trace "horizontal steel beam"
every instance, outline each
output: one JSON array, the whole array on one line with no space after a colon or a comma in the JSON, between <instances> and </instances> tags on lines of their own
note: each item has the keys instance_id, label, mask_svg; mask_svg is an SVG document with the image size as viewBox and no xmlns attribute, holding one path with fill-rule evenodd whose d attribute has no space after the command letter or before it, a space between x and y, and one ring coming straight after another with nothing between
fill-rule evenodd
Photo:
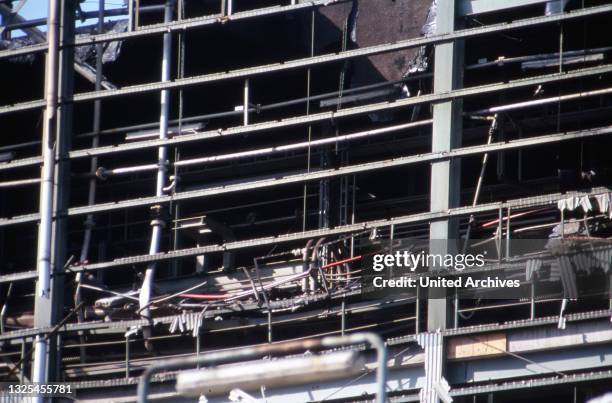
<instances>
[{"instance_id":1,"label":"horizontal steel beam","mask_svg":"<svg viewBox=\"0 0 612 403\"><path fill-rule=\"evenodd\" d=\"M518 390L541 388L559 385L577 384L612 379L612 370L603 370L601 371L591 371L571 374L565 377L553 376L506 382L500 382L457 388L453 388L449 393L452 397L463 396L473 396L479 394L484 394ZM140 378L133 377L125 379L120 378L101 381L89 381L70 383L73 388L82 391L89 389L96 389L106 396L116 399L134 395L135 390L125 390L115 393L108 391L112 388L124 388L137 385ZM399 389L402 391L388 401L394 403L420 402L419 394L409 388ZM188 399L172 395L174 388L172 381L166 379L159 382L168 382L164 385L159 385L157 392L161 397L172 396L174 402L188 402ZM342 398L355 402L369 402L368 396L358 393L354 395L332 396L336 398ZM391 378L388 383L396 384L398 380L397 372L402 372L401 369L390 369ZM86 392L78 392L84 400L94 400L99 397L100 393L90 395ZM304 396L297 400L309 401L313 397L304 390ZM336 382L338 390L349 380L341 380ZM321 390L320 385L312 385L315 390ZM283 394L284 401L288 401L287 396ZM215 399L210 403L216 403ZM374 382L374 378L369 381Z\"/></svg>"},{"instance_id":2,"label":"horizontal steel beam","mask_svg":"<svg viewBox=\"0 0 612 403\"><path fill-rule=\"evenodd\" d=\"M529 353L528 357L534 363L527 363L508 356L491 357L484 359L466 360L449 364L445 377L451 383L474 383L506 380L541 375L561 374L566 371L589 370L601 369L612 366L612 345L606 343L598 345L572 345L557 349Z\"/></svg>"},{"instance_id":3,"label":"horizontal steel beam","mask_svg":"<svg viewBox=\"0 0 612 403\"><path fill-rule=\"evenodd\" d=\"M511 208L515 209L555 204L560 198L574 196L595 195L610 192L609 188L597 188L590 192L570 192L565 194L557 193L507 201L483 204L476 206L465 206L437 212L427 212L357 223L326 229L320 229L281 235L276 235L259 238L230 242L220 245L211 245L159 253L154 255L140 255L114 259L110 261L89 264L70 268L73 273L87 270L99 270L137 264L165 261L180 258L192 257L208 253L219 252L291 242L302 241L310 239L351 233L394 225L410 224L454 217L466 216L486 212L497 211L501 208ZM0 275L0 282L4 279Z\"/></svg>"},{"instance_id":4,"label":"horizontal steel beam","mask_svg":"<svg viewBox=\"0 0 612 403\"><path fill-rule=\"evenodd\" d=\"M25 158L19 159L4 163L0 163L0 171L35 166L42 164L42 157L29 157Z\"/></svg>"},{"instance_id":5,"label":"horizontal steel beam","mask_svg":"<svg viewBox=\"0 0 612 403\"><path fill-rule=\"evenodd\" d=\"M510 321L502 323L494 323L454 328L443 330L441 332L445 337L460 336L496 332L507 330L530 328L551 325L558 325L559 316L557 315L530 319L526 319ZM601 319L609 320L611 313L606 309L593 311L581 312L565 315L567 322L578 322ZM415 340L415 335L407 335L388 339L386 343L390 346L406 343Z\"/></svg>"},{"instance_id":6,"label":"horizontal steel beam","mask_svg":"<svg viewBox=\"0 0 612 403\"><path fill-rule=\"evenodd\" d=\"M222 137L250 134L308 124L335 119L345 118L379 111L392 110L424 103L450 100L468 96L481 95L503 90L514 89L601 74L612 73L612 65L597 66L564 73L557 73L516 80L505 83L490 84L461 89L439 94L430 94L413 97L390 102L384 102L343 109L335 112L333 111L287 118L280 121L272 121L242 126L183 135L164 140L149 140L71 151L68 157L72 159L108 155L123 152L135 151L162 146L172 146ZM38 165L42 162L40 157L30 157L0 164L0 171Z\"/></svg>"},{"instance_id":7,"label":"horizontal steel beam","mask_svg":"<svg viewBox=\"0 0 612 403\"><path fill-rule=\"evenodd\" d=\"M601 380L612 379L612 370L605 370L603 371L591 371L583 373L576 373L563 377L558 376L523 380L501 383L497 382L492 384L458 388L453 389L448 393L452 396L472 396L478 394L499 392L551 386L557 385L590 382Z\"/></svg>"},{"instance_id":8,"label":"horizontal steel beam","mask_svg":"<svg viewBox=\"0 0 612 403\"><path fill-rule=\"evenodd\" d=\"M349 0L312 0L307 2L290 5L263 8L240 12L235 13L228 17L223 17L219 14L197 17L164 23L154 24L140 27L136 30L132 31L116 33L108 33L88 36L77 38L74 43L74 46L92 45L98 43L102 43L142 37L169 32L182 32L190 29L203 27L218 24L225 24L230 22L275 15L298 11L310 8L336 4L348 1ZM10 50L0 51L0 59L12 57L25 54L45 52L48 46L42 44L23 47L16 50Z\"/></svg>"},{"instance_id":9,"label":"horizontal steel beam","mask_svg":"<svg viewBox=\"0 0 612 403\"><path fill-rule=\"evenodd\" d=\"M459 158L489 153L550 144L558 142L604 135L612 133L612 125L598 128L569 132L558 133L534 137L461 148L449 151L435 152L395 158L391 159L311 172L304 172L280 177L276 176L252 179L247 182L243 182L175 193L170 196L152 196L135 199L70 208L67 215L71 216L84 215L135 207L155 205L178 201L209 197L249 190L261 189L265 188L355 174L383 169L445 160L452 158ZM0 227L24 221L22 216L0 220ZM27 215L31 220L33 215Z\"/></svg>"},{"instance_id":10,"label":"horizontal steel beam","mask_svg":"<svg viewBox=\"0 0 612 403\"><path fill-rule=\"evenodd\" d=\"M266 130L285 128L297 125L309 124L332 119L332 120L380 111L391 110L424 103L445 101L470 96L486 94L498 91L520 88L580 78L593 75L612 73L612 64L587 68L564 73L556 73L515 80L505 83L499 83L482 85L435 94L429 94L387 102L383 102L339 110L289 118L278 121L265 122L246 126L239 126L221 130L213 130L200 133L179 136L166 140L153 140L136 142L125 144L72 151L69 155L71 159L112 154L119 152L138 150L146 148L155 148L164 145L168 146L201 140L228 136L249 134Z\"/></svg>"},{"instance_id":11,"label":"horizontal steel beam","mask_svg":"<svg viewBox=\"0 0 612 403\"><path fill-rule=\"evenodd\" d=\"M437 152L401 157L385 160L311 172L305 172L281 177L277 176L260 178L243 182L190 191L180 192L175 193L171 196L151 197L87 206L69 208L68 216L96 213L121 209L127 207L145 206L176 201L188 200L258 189L317 180L372 171L389 168L439 161L451 158L458 158L499 151L543 145L565 141L608 134L612 133L612 125L601 128L540 136L477 146L466 147L450 151Z\"/></svg>"},{"instance_id":12,"label":"horizontal steel beam","mask_svg":"<svg viewBox=\"0 0 612 403\"><path fill-rule=\"evenodd\" d=\"M417 47L428 44L434 44L499 32L580 18L605 13L612 12L612 5L604 5L572 11L567 13L524 19L518 21L456 31L452 33L412 39L367 47L337 53L305 58L263 66L259 66L230 71L178 79L168 82L157 82L130 86L119 89L87 92L74 95L72 99L63 102L80 102L164 90L176 89L224 80L243 78L269 73L309 67L361 57L402 50ZM43 100L38 100L0 107L0 115L3 114L40 108L45 105Z\"/></svg>"}]
</instances>

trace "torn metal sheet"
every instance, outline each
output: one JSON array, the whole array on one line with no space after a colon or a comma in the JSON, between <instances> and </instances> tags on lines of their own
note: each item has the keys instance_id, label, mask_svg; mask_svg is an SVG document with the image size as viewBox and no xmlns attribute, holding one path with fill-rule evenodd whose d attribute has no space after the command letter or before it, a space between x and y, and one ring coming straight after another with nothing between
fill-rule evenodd
<instances>
[{"instance_id":1,"label":"torn metal sheet","mask_svg":"<svg viewBox=\"0 0 612 403\"><path fill-rule=\"evenodd\" d=\"M28 36L14 38L10 40L0 40L0 50L14 50L40 43ZM116 61L120 54L123 41L115 41L104 43L103 49L102 62L105 63ZM85 62L95 63L96 55L96 44L75 47L75 58L80 61ZM127 31L128 20L118 20L105 23L104 33L118 33ZM80 27L76 29L77 38L85 38L93 34L97 34L97 25L94 25ZM20 56L13 57L8 60L19 63L32 63L38 55L31 53Z\"/></svg>"},{"instance_id":2,"label":"torn metal sheet","mask_svg":"<svg viewBox=\"0 0 612 403\"><path fill-rule=\"evenodd\" d=\"M417 49L417 51L415 55L408 65L408 70L405 74L405 76L423 72L427 70L429 62L428 47L426 46L422 46ZM434 35L436 29L437 7L437 0L434 0L428 9L426 21L421 30L421 35L426 36Z\"/></svg>"},{"instance_id":3,"label":"torn metal sheet","mask_svg":"<svg viewBox=\"0 0 612 403\"><path fill-rule=\"evenodd\" d=\"M103 50L102 61L104 64L116 61L120 54L123 41L114 41L103 44ZM96 45L88 45L84 46L79 46L75 48L75 56L80 60L94 63L96 58ZM128 20L120 20L116 21L108 22L104 24L104 33L119 33L127 31L128 24ZM77 29L77 38L80 39L97 33L97 26L92 25Z\"/></svg>"},{"instance_id":4,"label":"torn metal sheet","mask_svg":"<svg viewBox=\"0 0 612 403\"><path fill-rule=\"evenodd\" d=\"M315 53L325 52L331 49L338 50L341 46L344 27L346 26L351 43L347 46L360 48L382 43L398 41L419 36L423 28L423 22L426 21L430 0L370 0L362 1L348 2L320 9L319 13L324 17L316 20L316 30ZM409 63L417 52L414 48L400 51L376 55L366 58L353 60L347 76L347 82L350 88L366 85L383 81L393 81L400 80L405 74ZM304 38L310 39L310 19L305 19L303 24L305 33ZM379 23L384 20L384 24Z\"/></svg>"}]
</instances>

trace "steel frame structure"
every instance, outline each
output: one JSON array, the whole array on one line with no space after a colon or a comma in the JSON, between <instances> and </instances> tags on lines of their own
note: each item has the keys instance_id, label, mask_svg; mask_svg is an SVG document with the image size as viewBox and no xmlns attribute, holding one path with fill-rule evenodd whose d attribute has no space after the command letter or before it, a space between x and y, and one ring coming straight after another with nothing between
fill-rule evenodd
<instances>
[{"instance_id":1,"label":"steel frame structure","mask_svg":"<svg viewBox=\"0 0 612 403\"><path fill-rule=\"evenodd\" d=\"M39 183L41 187L39 212L0 218L0 231L12 226L39 223L37 268L0 275L0 284L37 280L38 290L35 297L34 325L32 329L0 333L0 342L34 341L33 381L45 383L59 379L59 335L72 332L141 328L173 322L173 316L114 322L61 323L61 313L64 276L85 272L98 272L130 265L149 265L212 253L294 243L318 238L361 233L375 229L388 229L392 235L398 225L429 224L429 239L458 237L456 218L485 213L498 213L499 235L504 231L503 215L507 214L506 230L509 234L511 212L532 207L554 207L560 198L601 195L611 192L606 187L574 192L546 194L532 197L462 206L460 202L460 181L458 166L462 158L609 135L612 129L609 125L468 146L461 146L463 116L471 114L463 110L464 99L550 84L564 83L596 76L611 77L612 65L607 64L470 87L463 87L463 49L465 40L522 29L562 23L611 13L612 5L608 4L555 14L472 28L457 29L461 16L477 13L468 5L477 1L446 1L438 10L438 27L434 35L304 58L216 73L172 79L166 69L160 81L112 89L73 93L74 47L162 35L168 43L163 66L168 67L170 56L169 42L172 35L219 24L237 24L244 20L333 6L349 0L316 0L234 13L225 13L172 21L168 15L166 22L120 33L91 35L86 38L74 39L74 0L49 0L50 8L48 43L0 52L0 59L47 52L47 91L44 99L0 106L0 116L45 108L46 113L41 156L26 157L0 164L0 172L42 165L41 180L29 179L3 182L1 188ZM417 164L431 164L430 204L429 211L321 228L248 239L225 241L220 244L162 251L152 245L149 253L84 264L65 270L67 227L68 218L136 208L174 204L185 201L293 184L302 184ZM321 169L253 177L241 181L165 194L167 148L215 139L232 138L248 134L260 136L278 130L418 106L431 105L434 118L410 123L415 127L429 127L432 133L431 152ZM309 113L258 123L249 122L249 79L258 76L313 67L420 47L435 46L432 92L390 102L381 102L317 113ZM201 85L239 79L245 81L243 105L244 125L168 137L168 111L161 114L159 138L107 146L71 149L73 104L158 92L167 104L169 92ZM159 161L152 166L158 173L157 195L73 207L69 202L70 162L137 152L159 148ZM435 345L426 345L421 401L436 402L441 396L435 389L446 371L445 344L449 338L557 324L557 316L489 325L453 328L450 315L451 304L446 298L430 299L427 309L427 332L386 339L387 348L418 342L420 338L437 337ZM512 381L488 385L453 388L449 396L472 396L477 394L566 383L588 382L612 377L609 371L603 370L561 378L534 378L522 384ZM595 321L611 316L609 310L565 315L568 322ZM135 384L129 370L129 336L126 336L126 379L115 384ZM477 5L493 11L508 9L505 1ZM392 401L415 401L414 388L408 388L406 396L395 396ZM504 106L486 109L486 114L503 111ZM540 4L539 0L521 1L521 5ZM419 308L417 304L415 318L418 332ZM599 90L595 95L607 95L609 90ZM92 385L84 382L79 385L84 389ZM565 99L560 95L555 99L560 102Z\"/></svg>"}]
</instances>

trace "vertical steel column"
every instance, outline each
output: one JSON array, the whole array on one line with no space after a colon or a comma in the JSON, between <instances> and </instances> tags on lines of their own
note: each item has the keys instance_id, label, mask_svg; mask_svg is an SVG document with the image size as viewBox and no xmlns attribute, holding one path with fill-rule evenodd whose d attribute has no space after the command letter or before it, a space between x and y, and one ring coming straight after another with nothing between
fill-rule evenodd
<instances>
[{"instance_id":1,"label":"vertical steel column","mask_svg":"<svg viewBox=\"0 0 612 403\"><path fill-rule=\"evenodd\" d=\"M35 301L35 327L43 327L50 321L51 303L51 276L52 268L51 259L52 239L54 174L55 164L55 139L54 132L56 125L58 98L59 52L59 0L48 0L47 38L48 49L46 58L45 81L45 106L42 139L42 152L43 164L41 170L40 201L39 209L40 217L38 232L37 257L37 267L38 277ZM46 383L47 378L47 343L42 335L37 335L35 341L34 360L32 374L32 382ZM38 402L43 398L37 398Z\"/></svg>"},{"instance_id":2,"label":"vertical steel column","mask_svg":"<svg viewBox=\"0 0 612 403\"><path fill-rule=\"evenodd\" d=\"M83 262L88 259L92 233L95 225L93 214L87 214L84 225L85 228L79 261ZM101 100L94 100L93 131L94 135L91 146L93 149L99 146L99 134L101 126ZM97 157L92 157L90 163L90 173L92 176L89 181L88 192L88 205L93 205L95 202L97 179L95 175L98 165L98 161ZM103 44L99 42L96 46L96 70L95 91L101 90L102 68ZM104 0L99 0L98 9L98 20L97 33L102 34L104 30L104 15L105 5ZM81 301L81 294L80 283L82 279L82 273L77 273L76 278L77 288L75 292L74 301L76 307ZM84 346L80 346L80 356L81 362L85 362L86 358L86 350ZM79 322L84 321L84 313L82 308L77 311L77 317ZM85 344L85 339L81 331L79 334L81 344ZM99 280L103 274L103 270L96 273Z\"/></svg>"},{"instance_id":3,"label":"vertical steel column","mask_svg":"<svg viewBox=\"0 0 612 403\"><path fill-rule=\"evenodd\" d=\"M55 325L65 319L64 302L64 278L61 274L67 262L68 222L66 215L70 200L70 191L71 165L68 156L71 149L73 109L72 103L60 103L58 107L55 150L55 158L56 162L53 210L54 219L52 233L52 245L51 314L51 324ZM75 0L61 0L60 49L59 56L58 99L72 99L74 92L75 59L74 54L75 26L75 16L76 4ZM49 381L57 381L61 379L62 337L60 333L49 336Z\"/></svg>"},{"instance_id":4,"label":"vertical steel column","mask_svg":"<svg viewBox=\"0 0 612 403\"><path fill-rule=\"evenodd\" d=\"M84 223L85 229L82 247L80 257L80 261L85 261L88 257L92 231L94 225L93 218L93 214L88 214ZM101 100L94 100L93 135L91 148L96 148L99 144L99 134L101 122ZM92 205L95 203L96 187L96 180L95 173L97 169L98 157L92 157L90 164L90 173L92 177L89 182L88 193L88 205ZM98 91L101 89L102 70L102 60L103 46L101 42L96 45L96 75L95 90ZM99 0L98 23L97 31L100 35L104 30L104 0ZM76 277L80 280L80 272Z\"/></svg>"},{"instance_id":5,"label":"vertical steel column","mask_svg":"<svg viewBox=\"0 0 612 403\"><path fill-rule=\"evenodd\" d=\"M142 310L141 315L146 318L150 318L150 311L148 307L150 301L153 285L154 276L156 264L153 263L148 266L144 276L143 283L139 296L139 302ZM168 157L167 147L163 146L158 148L158 166L156 186L156 196L162 196L166 182L167 161ZM170 94L168 90L162 90L160 102L160 116L159 139L168 139L168 120L169 112ZM172 38L171 33L165 32L163 38L162 75L161 82L166 82L170 81L170 65ZM151 240L149 254L153 255L159 252L162 232L163 227L165 224L160 217L156 217L151 221L152 229ZM164 22L168 23L172 20L173 4L175 0L166 0L164 18ZM150 329L144 329L143 334L146 341L150 335Z\"/></svg>"},{"instance_id":6,"label":"vertical steel column","mask_svg":"<svg viewBox=\"0 0 612 403\"><path fill-rule=\"evenodd\" d=\"M458 160L431 163L430 211L441 211L459 206L460 186L460 165ZM460 145L462 128L461 113L462 105L460 100L453 100L434 104L433 113L432 152L448 151ZM462 57L463 44L459 42L454 42L435 45L434 84L434 93L443 93L461 87L463 62ZM448 248L455 247L449 241L458 238L458 226L456 220L440 220L430 223L430 253L437 253L457 252ZM450 312L445 295L429 295L427 322L429 332L448 327L450 317ZM452 33L455 29L455 0L437 2L436 34Z\"/></svg>"},{"instance_id":7,"label":"vertical steel column","mask_svg":"<svg viewBox=\"0 0 612 403\"><path fill-rule=\"evenodd\" d=\"M458 160L436 162L431 164L430 211L443 211L460 205L460 165ZM459 99L434 104L433 113L432 142L432 152L448 151L461 145L462 115L462 104ZM456 41L435 45L434 84L434 93L444 93L461 87L463 59L463 44ZM427 308L427 332L437 332L451 326L452 312L445 289L428 290L429 296ZM457 253L458 224L456 220L445 220L430 222L430 254ZM426 365L427 385L438 386L443 379L445 358L444 342L440 333L429 333L433 338L436 334L439 339L439 346ZM456 0L437 1L436 34L452 33L455 29L455 20ZM431 388L426 386L421 393L427 392L427 403L433 403L439 401L437 394L431 392Z\"/></svg>"}]
</instances>

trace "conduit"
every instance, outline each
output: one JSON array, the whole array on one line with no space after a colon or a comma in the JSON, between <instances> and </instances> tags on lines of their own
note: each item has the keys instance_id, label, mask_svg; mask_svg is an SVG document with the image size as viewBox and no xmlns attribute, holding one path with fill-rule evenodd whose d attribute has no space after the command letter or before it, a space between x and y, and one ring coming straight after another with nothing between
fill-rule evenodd
<instances>
[{"instance_id":1,"label":"conduit","mask_svg":"<svg viewBox=\"0 0 612 403\"><path fill-rule=\"evenodd\" d=\"M340 136L283 145L221 155L191 159L179 161L172 164L175 167L183 167L250 157L265 155L280 152L289 151L328 144L337 143L388 133L405 129L423 126L431 124L431 119L408 123L350 134ZM127 174L150 171L157 169L157 165L151 164L139 166L100 170L98 174L104 177L109 176Z\"/></svg>"},{"instance_id":2,"label":"conduit","mask_svg":"<svg viewBox=\"0 0 612 403\"><path fill-rule=\"evenodd\" d=\"M516 103L499 106L475 111L468 113L470 115L481 115L492 114L530 107L533 106L542 105L550 103L559 102L577 99L584 97L611 94L612 92L612 87L608 87L608 88L590 91L576 93L546 98L538 99Z\"/></svg>"},{"instance_id":3,"label":"conduit","mask_svg":"<svg viewBox=\"0 0 612 403\"><path fill-rule=\"evenodd\" d=\"M42 141L42 149L43 163L41 171L40 198L40 222L38 230L37 259L37 271L38 275L36 309L40 309L40 304L50 305L51 260L53 212L53 203L55 156L55 135L58 101L59 47L59 0L48 0L48 21L47 36L48 48L46 68L45 87L46 108L44 114ZM47 339L41 335L37 335L34 344L34 359L32 373L32 383L46 384L47 350ZM35 318L35 325L41 328L42 323L36 323L40 320L37 314ZM43 403L43 397L39 395L35 398L36 402Z\"/></svg>"},{"instance_id":4,"label":"conduit","mask_svg":"<svg viewBox=\"0 0 612 403\"><path fill-rule=\"evenodd\" d=\"M139 296L140 307L146 307L141 311L141 315L146 319L150 319L150 311L148 307L152 291L156 263L151 263L146 270ZM166 184L167 156L168 154L166 145L158 148L158 159L156 189L156 197L163 196L164 188ZM162 90L160 100L160 116L159 139L164 140L168 138L168 122L170 95L169 90ZM170 82L170 66L172 39L171 34L168 32L163 35L163 46L162 73L161 82ZM149 254L154 255L158 253L160 248L161 236L162 229L165 224L159 215L160 211L157 209L157 216L151 221L152 229L151 240ZM164 15L164 23L169 23L172 19L174 0L166 0ZM153 348L148 341L151 335L151 328L143 328L143 335L145 339L145 345L147 349Z\"/></svg>"},{"instance_id":5,"label":"conduit","mask_svg":"<svg viewBox=\"0 0 612 403\"><path fill-rule=\"evenodd\" d=\"M310 98L306 97L292 99L266 105L249 106L249 113L259 113L265 111L307 103L309 99L312 101L324 99L338 95L338 91L334 91L312 96ZM364 91L381 87L396 86L400 85L407 81L429 77L432 75L428 73L401 80L372 84L344 90L345 94L356 92ZM218 118L237 116L241 115L243 112L239 110L227 111L187 117L181 120L182 123L188 123L205 121ZM138 130L149 129L157 127L158 123L154 122L113 128L102 130L99 134L118 134ZM74 138L84 138L94 136L93 132L77 134ZM179 124L178 118L170 121L171 124Z\"/></svg>"},{"instance_id":6,"label":"conduit","mask_svg":"<svg viewBox=\"0 0 612 403\"><path fill-rule=\"evenodd\" d=\"M16 180L12 181L0 182L0 188L10 188L24 186L40 184L40 179L38 178L30 178L32 179L28 179Z\"/></svg>"}]
</instances>

